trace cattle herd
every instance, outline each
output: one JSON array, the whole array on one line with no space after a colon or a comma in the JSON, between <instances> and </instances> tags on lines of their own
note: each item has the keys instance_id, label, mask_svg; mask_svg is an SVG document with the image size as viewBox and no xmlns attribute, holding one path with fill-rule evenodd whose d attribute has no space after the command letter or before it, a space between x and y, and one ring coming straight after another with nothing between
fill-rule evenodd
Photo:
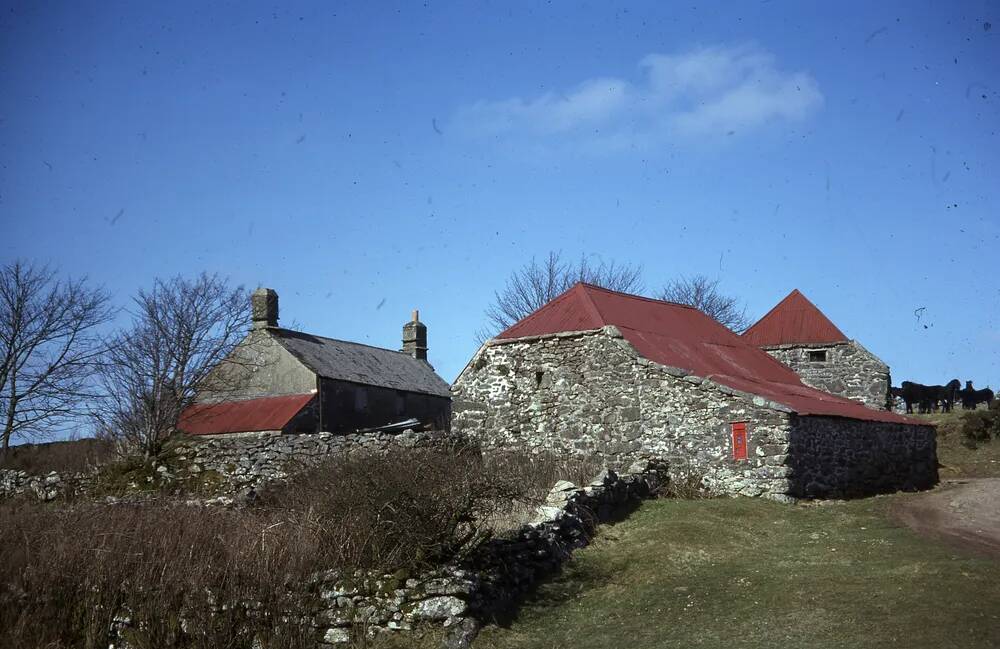
<instances>
[{"instance_id":1,"label":"cattle herd","mask_svg":"<svg viewBox=\"0 0 1000 649\"><path fill-rule=\"evenodd\" d=\"M907 413L912 413L915 403L919 413L928 413L936 411L950 412L956 402L960 402L963 409L973 410L981 403L991 405L995 395L993 391L988 388L976 390L973 386L972 381L966 381L966 387L961 389L961 383L957 378L944 385L924 385L904 380L899 388L893 387L891 391L893 397L901 399L905 404Z\"/></svg>"}]
</instances>

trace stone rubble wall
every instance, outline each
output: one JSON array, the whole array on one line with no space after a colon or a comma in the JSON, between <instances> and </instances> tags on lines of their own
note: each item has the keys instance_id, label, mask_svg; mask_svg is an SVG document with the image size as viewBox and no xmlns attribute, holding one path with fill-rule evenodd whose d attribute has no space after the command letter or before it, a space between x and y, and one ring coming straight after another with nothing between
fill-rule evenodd
<instances>
[{"instance_id":1,"label":"stone rubble wall","mask_svg":"<svg viewBox=\"0 0 1000 649\"><path fill-rule=\"evenodd\" d=\"M794 418L790 439L789 462L793 476L791 494L798 497L829 497L858 496L902 490L914 490L930 488L938 482L935 427L927 425L913 425L853 420L832 417L802 416Z\"/></svg>"},{"instance_id":2,"label":"stone rubble wall","mask_svg":"<svg viewBox=\"0 0 1000 649\"><path fill-rule=\"evenodd\" d=\"M530 452L560 452L597 456L618 469L640 459L661 458L670 463L672 479L700 478L711 492L788 499L790 469L787 465L790 412L787 407L642 358L614 326L595 330L506 340L494 339L482 347L453 385L453 429L480 443L486 449L513 448ZM748 460L732 460L731 426L732 422L748 422Z\"/></svg>"},{"instance_id":3,"label":"stone rubble wall","mask_svg":"<svg viewBox=\"0 0 1000 649\"><path fill-rule=\"evenodd\" d=\"M868 407L877 410L887 410L891 381L889 367L854 340L849 342L819 345L786 345L763 348L767 353L796 372L805 384L823 391L859 401ZM809 351L827 351L827 360L823 362L809 361Z\"/></svg>"},{"instance_id":4,"label":"stone rubble wall","mask_svg":"<svg viewBox=\"0 0 1000 649\"><path fill-rule=\"evenodd\" d=\"M636 462L623 476L606 469L587 486L582 488L565 481L558 482L550 492L544 505L537 507L535 519L510 534L492 540L464 559L420 575L354 573L346 577L333 571L318 575L311 586L318 590L323 605L314 622L326 645L341 645L351 642L360 633L372 636L382 633L406 632L421 624L440 625L451 630L448 643L452 646L467 646L481 622L510 607L543 578L557 570L570 556L573 550L587 545L597 524L609 520L655 494L667 479L667 467L663 462Z\"/></svg>"},{"instance_id":5,"label":"stone rubble wall","mask_svg":"<svg viewBox=\"0 0 1000 649\"><path fill-rule=\"evenodd\" d=\"M0 500L26 495L34 497L42 501L47 502L54 500L61 495L69 493L74 494L79 493L87 487L93 477L93 473L61 473L54 471L42 475L30 474L22 470L0 469Z\"/></svg>"},{"instance_id":6,"label":"stone rubble wall","mask_svg":"<svg viewBox=\"0 0 1000 649\"><path fill-rule=\"evenodd\" d=\"M188 476L208 471L215 472L231 489L256 488L268 482L285 479L294 472L319 463L333 455L349 455L353 453L383 453L395 447L407 448L451 445L460 441L457 437L442 431L416 432L412 430L393 433L368 433L338 434L328 433L284 434L273 432L204 436L186 436L178 438L170 447L169 466Z\"/></svg>"}]
</instances>

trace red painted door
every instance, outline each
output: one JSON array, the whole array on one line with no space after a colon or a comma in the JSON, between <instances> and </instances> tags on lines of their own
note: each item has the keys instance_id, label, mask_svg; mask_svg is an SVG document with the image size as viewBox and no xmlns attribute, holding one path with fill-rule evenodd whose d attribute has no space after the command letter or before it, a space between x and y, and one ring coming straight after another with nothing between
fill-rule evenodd
<instances>
[{"instance_id":1,"label":"red painted door","mask_svg":"<svg viewBox=\"0 0 1000 649\"><path fill-rule=\"evenodd\" d=\"M742 422L732 423L733 460L744 460L748 459L747 444L747 424Z\"/></svg>"}]
</instances>

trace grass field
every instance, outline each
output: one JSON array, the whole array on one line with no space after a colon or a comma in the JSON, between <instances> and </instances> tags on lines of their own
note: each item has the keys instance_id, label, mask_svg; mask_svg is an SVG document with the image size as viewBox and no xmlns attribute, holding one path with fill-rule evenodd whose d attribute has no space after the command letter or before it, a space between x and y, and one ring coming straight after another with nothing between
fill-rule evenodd
<instances>
[{"instance_id":1,"label":"grass field","mask_svg":"<svg viewBox=\"0 0 1000 649\"><path fill-rule=\"evenodd\" d=\"M817 648L878 647L1000 647L1000 562L963 553L894 524L886 514L891 504L915 495L899 494L852 501L790 506L753 499L663 500L649 502L622 524L603 528L593 545L577 553L562 575L540 588L508 625L487 627L474 644L474 649L652 647L771 647L777 645ZM960 413L920 416L939 425L940 478L1000 477L1000 439L971 448L962 444Z\"/></svg>"},{"instance_id":2,"label":"grass field","mask_svg":"<svg viewBox=\"0 0 1000 649\"><path fill-rule=\"evenodd\" d=\"M884 512L896 496L805 506L788 506L755 499L667 500L650 501L625 522L603 530L594 544L578 553L562 575L540 589L507 628L487 627L474 644L474 649L652 647L832 647L1000 647L1000 562L964 555L891 524Z\"/></svg>"}]
</instances>

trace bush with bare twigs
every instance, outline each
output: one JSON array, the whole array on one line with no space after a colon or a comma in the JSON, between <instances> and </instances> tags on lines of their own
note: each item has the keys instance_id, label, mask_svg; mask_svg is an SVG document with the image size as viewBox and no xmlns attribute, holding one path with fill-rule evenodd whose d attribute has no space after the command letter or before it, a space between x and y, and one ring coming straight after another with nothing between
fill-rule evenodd
<instances>
[{"instance_id":1,"label":"bush with bare twigs","mask_svg":"<svg viewBox=\"0 0 1000 649\"><path fill-rule=\"evenodd\" d=\"M419 569L460 557L494 535L493 521L521 503L540 503L554 479L582 476L590 467L585 460L567 462L543 456L505 455L485 458L473 449L409 449L384 455L337 458L297 476L292 482L263 491L253 505L238 510L153 503L138 505L79 503L61 507L12 502L0 505L0 543L6 558L0 565L0 646L16 649L31 647L106 647L113 639L110 630L121 626L120 637L136 648L265 647L269 649L315 645L314 630L305 618L316 602L309 583L319 571L366 569L388 572Z\"/></svg>"}]
</instances>

